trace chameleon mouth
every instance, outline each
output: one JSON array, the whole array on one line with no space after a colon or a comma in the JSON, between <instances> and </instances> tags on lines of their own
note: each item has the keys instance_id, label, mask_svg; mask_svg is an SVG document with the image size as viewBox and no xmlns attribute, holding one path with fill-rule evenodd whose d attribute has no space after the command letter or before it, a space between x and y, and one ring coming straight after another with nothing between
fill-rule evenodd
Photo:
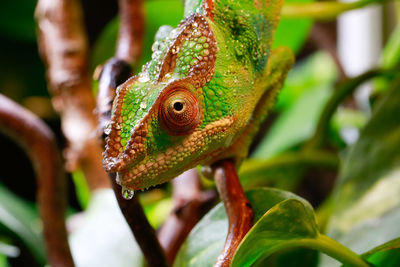
<instances>
[{"instance_id":1,"label":"chameleon mouth","mask_svg":"<svg viewBox=\"0 0 400 267\"><path fill-rule=\"evenodd\" d=\"M214 141L223 140L225 136L216 134L226 132L234 122L233 117L225 117L208 125L204 128L193 132L181 143L172 147L152 158L147 157L126 169L118 171L119 175L118 184L128 189L133 190L143 189L163 183L172 179L187 169L212 160L220 151L213 150L210 154L206 152L213 149L207 145ZM193 160L193 155L205 155L205 156Z\"/></svg>"},{"instance_id":2,"label":"chameleon mouth","mask_svg":"<svg viewBox=\"0 0 400 267\"><path fill-rule=\"evenodd\" d=\"M115 154L106 154L104 158L103 163L104 167L107 172L119 172L127 168L131 162L137 161L144 157L144 146L145 138L147 134L147 119L144 119L135 129L131 137L124 150L123 151L120 142L119 144L120 137L119 136L112 138L112 136L107 137L107 147L106 152L112 150L109 148L113 146Z\"/></svg>"}]
</instances>

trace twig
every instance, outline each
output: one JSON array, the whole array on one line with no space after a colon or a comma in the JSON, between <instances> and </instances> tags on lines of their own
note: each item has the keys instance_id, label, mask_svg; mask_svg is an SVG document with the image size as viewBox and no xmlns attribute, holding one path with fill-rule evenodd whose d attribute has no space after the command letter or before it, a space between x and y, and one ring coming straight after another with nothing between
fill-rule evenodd
<instances>
[{"instance_id":1,"label":"twig","mask_svg":"<svg viewBox=\"0 0 400 267\"><path fill-rule=\"evenodd\" d=\"M47 72L48 86L51 94L54 108L61 113L62 130L68 142L68 147L65 152L67 169L71 171L80 167L84 173L91 190L110 186L107 176L101 165L101 154L103 150L96 137L97 125L97 119L93 112L95 103L91 88L91 80L88 74L88 45L83 23L80 2L76 0L39 0L35 14L38 24L38 41L40 54L47 66Z\"/></svg>"},{"instance_id":2,"label":"twig","mask_svg":"<svg viewBox=\"0 0 400 267\"><path fill-rule=\"evenodd\" d=\"M119 0L119 11L121 22L119 30L119 34L116 53L116 58L132 63L136 64L139 58L142 54L143 47L144 29L145 25L144 20L144 13L143 0Z\"/></svg>"},{"instance_id":3,"label":"twig","mask_svg":"<svg viewBox=\"0 0 400 267\"><path fill-rule=\"evenodd\" d=\"M243 238L252 226L254 214L250 203L245 195L236 172L233 162L229 160L222 160L214 165L213 167L215 171L214 178L221 198L224 204L227 215L228 215L229 227L228 233L223 250L216 262L214 266L230 266L233 256L238 246Z\"/></svg>"},{"instance_id":4,"label":"twig","mask_svg":"<svg viewBox=\"0 0 400 267\"><path fill-rule=\"evenodd\" d=\"M54 135L50 129L38 118L33 114L4 96L0 94L0 130L6 134L23 147L25 151L29 156L33 164L37 179L38 187L37 197L43 225L44 236L49 262L51 266L74 266L72 256L68 246L67 235L64 218L64 214L66 206L66 178L62 167L61 160Z\"/></svg>"},{"instance_id":5,"label":"twig","mask_svg":"<svg viewBox=\"0 0 400 267\"><path fill-rule=\"evenodd\" d=\"M142 53L143 48L144 26L143 0L119 0L119 7L120 25L116 51L116 55L105 63L98 78L99 84L97 98L97 110L100 130L103 130L108 124L111 118L111 110L112 102L115 96L115 90L117 86L127 80L131 74L130 64L137 64L138 60Z\"/></svg>"},{"instance_id":6,"label":"twig","mask_svg":"<svg viewBox=\"0 0 400 267\"><path fill-rule=\"evenodd\" d=\"M174 207L172 212L162 226L158 234L160 242L166 253L169 263L172 264L179 249L192 229L196 224L206 213L212 206L217 197L216 191L212 190L208 191L202 191L201 188L200 178L196 169L190 169L176 178L172 181L173 189L173 195Z\"/></svg>"},{"instance_id":7,"label":"twig","mask_svg":"<svg viewBox=\"0 0 400 267\"><path fill-rule=\"evenodd\" d=\"M159 267L168 266L167 260L165 256L164 252L157 238L154 230L149 223L140 203L137 194L133 196L133 198L129 200L124 199L121 193L121 187L116 183L115 174L111 172L110 176L114 192L121 210L129 226L133 233L135 238L143 253L146 259L148 266L153 267Z\"/></svg>"},{"instance_id":8,"label":"twig","mask_svg":"<svg viewBox=\"0 0 400 267\"><path fill-rule=\"evenodd\" d=\"M111 115L112 103L115 96L115 91L118 85L122 83L130 77L131 71L129 64L125 61L115 58L111 58L103 65L101 73L99 79L97 96L96 99L97 103L96 112L98 116L98 120L99 124L98 127L100 132L104 134L104 130L109 123L111 119ZM103 135L103 140L105 137Z\"/></svg>"},{"instance_id":9,"label":"twig","mask_svg":"<svg viewBox=\"0 0 400 267\"><path fill-rule=\"evenodd\" d=\"M119 0L119 9L121 20L121 24L117 46L116 57L107 61L102 70L99 79L99 86L97 100L97 109L99 122L101 130L108 124L111 117L112 102L115 96L115 91L118 85L125 81L129 76L131 72L129 63L137 60L141 53L142 49L143 30L144 18L142 12L142 0ZM110 173L111 183L120 208L132 232L146 259L148 266L153 267L164 266L168 266L167 260L163 250L158 240L155 232L146 217L142 207L136 194L131 200L124 199L121 192L121 188L116 182L115 173Z\"/></svg>"}]
</instances>

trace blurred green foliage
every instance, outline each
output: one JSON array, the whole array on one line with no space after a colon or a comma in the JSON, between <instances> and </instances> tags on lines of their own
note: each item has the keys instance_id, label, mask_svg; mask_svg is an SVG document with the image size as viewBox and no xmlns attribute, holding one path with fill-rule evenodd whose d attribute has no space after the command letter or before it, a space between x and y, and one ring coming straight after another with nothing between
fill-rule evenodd
<instances>
[{"instance_id":1,"label":"blurred green foliage","mask_svg":"<svg viewBox=\"0 0 400 267\"><path fill-rule=\"evenodd\" d=\"M399 146L400 80L389 77L380 78L374 85L373 116L351 106L339 107L331 121L327 121L329 129L320 146L310 148L306 145L315 133L322 112L335 93L338 71L330 55L320 51L306 56L297 62L287 79L274 111L275 119L271 122L270 129L249 159L245 161L240 171L240 176L255 211L255 226L243 241L233 262L234 266L245 266L253 263L257 266L337 266L338 262L331 259L358 261L362 257L377 266L400 266L399 238L400 202ZM83 209L83 219L79 222L79 214L75 211L69 222L78 222L79 227L72 232L70 242L75 259L85 266L107 264L100 258L107 255L119 266L131 265L133 261L138 266L142 265L141 255L117 209L115 201L108 193L97 192L91 196L82 173L76 171L73 175L76 194ZM25 105L27 98L33 96L48 96L45 88L44 69L37 52L33 14L36 0L17 0L0 2L0 48L4 52L0 64L0 92ZM38 265L44 265L46 261L37 209L33 204L10 192L4 185L0 184L0 244L11 245L28 251ZM179 253L174 266L211 266L222 248L227 230L226 216L222 204L218 204L197 224ZM292 193L276 189L254 188L261 186L272 186L298 192L310 172L314 173L316 168L323 169L322 175L339 172L339 178L332 195L327 193L322 200L329 199L321 207L319 223L323 226L327 223L327 234L359 254L353 254L341 245L320 236L326 227L318 227L314 212L306 200ZM145 2L146 24L143 56L137 65L136 71L151 58L151 47L156 32L160 26L166 24L175 27L183 17L183 7L180 0L150 0ZM299 53L307 39L313 23L312 19L282 19L275 36L274 46L287 46ZM151 224L156 228L162 224L172 207L171 193L169 189L156 189L160 190L141 194L141 200ZM91 71L114 55L119 22L117 17L109 22L93 46L90 65ZM397 26L383 51L381 69L398 69L400 61L400 27ZM360 130L360 137L354 145L348 146L342 136L347 129ZM9 266L12 255L0 249L0 267ZM316 250L304 249L297 246L313 248L331 255L330 259L326 256L318 257ZM286 0L286 3L312 3L312 0ZM333 254L329 249L340 251Z\"/></svg>"}]
</instances>

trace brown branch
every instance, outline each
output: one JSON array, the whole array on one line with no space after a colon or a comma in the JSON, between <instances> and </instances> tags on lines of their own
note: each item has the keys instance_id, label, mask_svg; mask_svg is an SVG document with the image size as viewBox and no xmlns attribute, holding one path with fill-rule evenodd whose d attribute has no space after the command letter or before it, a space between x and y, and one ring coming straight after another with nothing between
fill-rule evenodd
<instances>
[{"instance_id":1,"label":"brown branch","mask_svg":"<svg viewBox=\"0 0 400 267\"><path fill-rule=\"evenodd\" d=\"M115 91L117 86L127 80L131 74L130 64L136 64L142 53L143 48L144 28L144 21L143 0L119 0L119 16L121 21L120 25L116 51L116 55L105 63L97 78L98 78L99 82L97 98L97 110L100 130L103 130L108 124L111 118L111 110L112 102L115 96Z\"/></svg>"},{"instance_id":2,"label":"brown branch","mask_svg":"<svg viewBox=\"0 0 400 267\"><path fill-rule=\"evenodd\" d=\"M132 232L146 259L148 266L153 267L159 267L168 266L167 260L165 256L164 252L157 238L154 230L149 223L141 205L138 198L137 194L133 196L133 198L129 200L124 199L121 193L121 187L116 183L115 174L111 172L110 176L114 192L121 210Z\"/></svg>"},{"instance_id":3,"label":"brown branch","mask_svg":"<svg viewBox=\"0 0 400 267\"><path fill-rule=\"evenodd\" d=\"M143 0L119 0L119 10L120 18L121 22L119 30L119 34L116 53L116 58L132 63L137 63L139 58L142 54L145 23L144 22L144 9Z\"/></svg>"},{"instance_id":4,"label":"brown branch","mask_svg":"<svg viewBox=\"0 0 400 267\"><path fill-rule=\"evenodd\" d=\"M119 0L119 10L121 19L121 23L117 48L116 57L107 61L102 70L99 79L99 85L97 99L97 109L100 128L103 130L109 122L111 115L112 102L115 96L115 91L118 85L125 81L129 76L131 72L129 62L136 61L140 55L142 50L143 30L144 18L142 12L142 0ZM146 259L148 266L152 267L161 266L168 266L165 254L158 240L155 232L150 224L136 194L132 199L128 200L124 199L122 195L121 188L116 182L115 173L110 173L111 183L120 208L132 232Z\"/></svg>"},{"instance_id":5,"label":"brown branch","mask_svg":"<svg viewBox=\"0 0 400 267\"><path fill-rule=\"evenodd\" d=\"M68 142L68 147L65 154L67 170L71 171L80 167L84 173L91 190L104 187L110 187L109 180L101 165L101 158L102 148L97 139L97 119L93 112L95 103L91 88L91 79L88 73L88 45L83 23L80 2L76 0L39 0L35 14L38 24L38 41L40 53L47 67L48 86L51 94L54 108L61 113L62 130Z\"/></svg>"},{"instance_id":6,"label":"brown branch","mask_svg":"<svg viewBox=\"0 0 400 267\"><path fill-rule=\"evenodd\" d=\"M105 128L109 123L111 119L111 115L112 103L115 96L115 91L118 85L122 83L130 77L131 73L131 69L128 63L122 60L114 58L110 58L102 67L102 70L99 79L97 96L96 99L97 103L96 112L98 116L98 126L99 130L103 133Z\"/></svg>"},{"instance_id":7,"label":"brown branch","mask_svg":"<svg viewBox=\"0 0 400 267\"><path fill-rule=\"evenodd\" d=\"M230 266L233 256L238 246L243 238L252 226L254 214L250 203L245 195L237 174L234 164L231 160L222 160L214 165L213 167L215 171L214 178L221 198L224 204L226 212L228 216L229 226L228 234L225 243L224 247L214 266Z\"/></svg>"},{"instance_id":8,"label":"brown branch","mask_svg":"<svg viewBox=\"0 0 400 267\"><path fill-rule=\"evenodd\" d=\"M0 130L21 145L29 156L33 164L37 179L38 187L37 197L39 205L40 214L42 219L45 243L49 262L51 266L74 266L72 257L68 246L67 235L64 218L64 214L66 206L66 178L62 167L61 160L54 135L50 129L38 118L32 113L0 94Z\"/></svg>"},{"instance_id":9,"label":"brown branch","mask_svg":"<svg viewBox=\"0 0 400 267\"><path fill-rule=\"evenodd\" d=\"M173 189L173 195L174 207L172 212L162 226L158 234L160 242L166 253L169 263L172 264L179 249L192 229L196 224L206 213L212 206L218 196L214 190L206 191L201 191L200 177L196 169L191 169L176 178L172 181Z\"/></svg>"}]
</instances>

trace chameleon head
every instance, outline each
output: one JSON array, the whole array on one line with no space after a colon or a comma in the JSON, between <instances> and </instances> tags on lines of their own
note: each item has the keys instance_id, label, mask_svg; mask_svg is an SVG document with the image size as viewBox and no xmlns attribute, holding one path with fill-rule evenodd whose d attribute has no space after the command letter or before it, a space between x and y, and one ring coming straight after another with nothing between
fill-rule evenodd
<instances>
[{"instance_id":1,"label":"chameleon head","mask_svg":"<svg viewBox=\"0 0 400 267\"><path fill-rule=\"evenodd\" d=\"M170 180L189 168L205 162L220 152L221 144L225 143L229 127L233 120L225 116L214 116L212 123L203 116L208 111L204 101L204 86L213 79L217 49L213 34L205 18L199 15L194 15L183 22L160 43L156 44L157 49L153 53L153 60L148 63L140 74L132 78L119 87L113 104L112 119L108 129L107 144L103 162L107 172L119 172L118 183L131 190L144 189Z\"/></svg>"}]
</instances>

